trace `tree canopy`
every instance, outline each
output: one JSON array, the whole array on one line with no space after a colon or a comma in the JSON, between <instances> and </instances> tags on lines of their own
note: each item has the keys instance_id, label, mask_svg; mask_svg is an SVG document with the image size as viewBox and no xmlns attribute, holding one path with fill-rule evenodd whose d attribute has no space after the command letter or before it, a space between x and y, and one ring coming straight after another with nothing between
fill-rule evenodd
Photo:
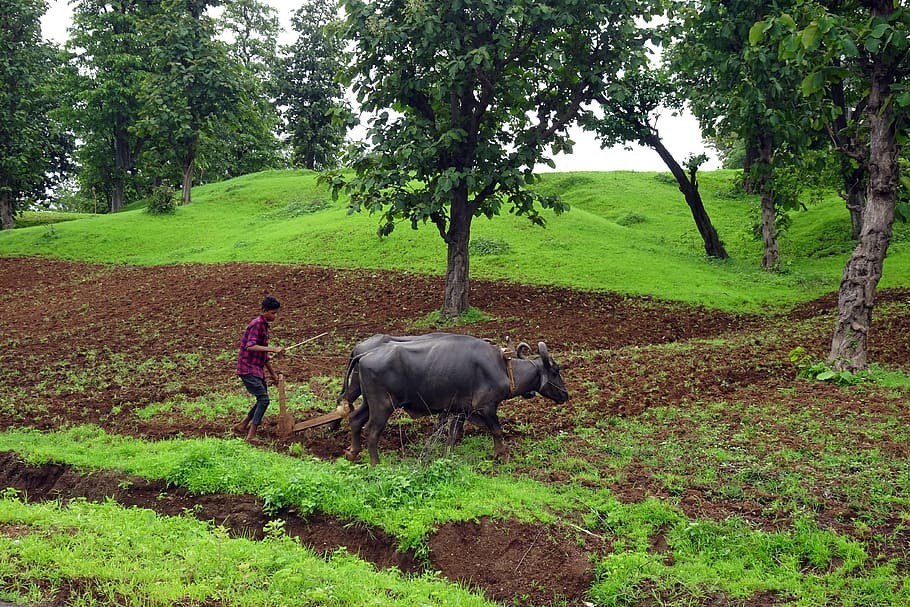
<instances>
[{"instance_id":1,"label":"tree canopy","mask_svg":"<svg viewBox=\"0 0 910 607\"><path fill-rule=\"evenodd\" d=\"M534 182L533 166L552 161L548 154L572 150L567 128L577 119L581 106L603 91L612 76L647 60L643 48L650 35L636 24L636 19L646 19L658 9L655 3L634 1L595 3L573 0L444 0L378 3L346 0L346 37L353 44L347 78L363 110L372 115L369 126L370 146L352 161L356 176L335 175L333 185L351 194L351 211L366 210L382 214L380 234L389 235L401 219L416 229L421 223L432 222L447 245L446 290L441 312L446 317L457 317L469 308L469 245L471 221L478 216L494 217L505 207L539 225L545 225L538 207L560 212L566 207L558 198L543 196L526 186Z\"/></svg>"},{"instance_id":2,"label":"tree canopy","mask_svg":"<svg viewBox=\"0 0 910 607\"><path fill-rule=\"evenodd\" d=\"M60 80L63 62L58 49L41 39L40 20L46 9L44 0L0 0L0 104L2 119L0 123L0 229L13 228L16 213L29 203L46 199L51 188L65 178L73 143L72 136L54 116L61 103Z\"/></svg>"}]
</instances>

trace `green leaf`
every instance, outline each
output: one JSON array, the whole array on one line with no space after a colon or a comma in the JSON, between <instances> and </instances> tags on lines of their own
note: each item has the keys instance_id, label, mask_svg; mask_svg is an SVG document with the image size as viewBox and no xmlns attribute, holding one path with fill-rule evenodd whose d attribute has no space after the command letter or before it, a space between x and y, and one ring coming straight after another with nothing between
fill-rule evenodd
<instances>
[{"instance_id":1,"label":"green leaf","mask_svg":"<svg viewBox=\"0 0 910 607\"><path fill-rule=\"evenodd\" d=\"M813 72L806 76L803 80L801 85L801 89L804 96L810 96L822 90L825 83L825 76L820 72Z\"/></svg>"},{"instance_id":2,"label":"green leaf","mask_svg":"<svg viewBox=\"0 0 910 607\"><path fill-rule=\"evenodd\" d=\"M816 23L811 24L802 31L800 37L803 48L810 50L816 48L818 45L820 34Z\"/></svg>"},{"instance_id":3,"label":"green leaf","mask_svg":"<svg viewBox=\"0 0 910 607\"><path fill-rule=\"evenodd\" d=\"M750 45L756 45L762 40L764 32L765 32L768 24L764 21L758 21L750 28L749 35L749 39Z\"/></svg>"}]
</instances>

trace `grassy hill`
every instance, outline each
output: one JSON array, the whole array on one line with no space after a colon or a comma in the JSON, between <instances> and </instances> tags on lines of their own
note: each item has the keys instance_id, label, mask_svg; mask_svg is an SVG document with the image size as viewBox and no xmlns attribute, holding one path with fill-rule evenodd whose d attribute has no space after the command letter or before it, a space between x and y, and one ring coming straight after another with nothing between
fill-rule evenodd
<instances>
[{"instance_id":1,"label":"grassy hill","mask_svg":"<svg viewBox=\"0 0 910 607\"><path fill-rule=\"evenodd\" d=\"M752 310L789 305L837 290L844 264L855 244L849 240L849 220L841 200L834 194L792 216L792 228L781 236L782 272L770 273L760 270L761 244L752 237L758 199L736 193L733 171L714 171L701 176L701 191L708 211L732 259L724 262L708 259L688 208L669 174L644 172L546 173L537 187L548 193L558 193L572 208L563 215L546 214L547 229L540 229L523 218L506 214L491 221L480 217L473 222L471 276L646 295L725 309ZM152 265L181 263L264 262L403 270L440 275L445 271L445 246L432 225L413 230L404 222L386 239L377 238L378 218L363 214L347 215L345 200L332 201L328 189L316 183L316 174L308 171L268 171L194 189L193 202L171 215L153 216L140 209L0 233L0 256L45 256L101 262ZM897 225L881 287L910 285L910 228Z\"/></svg>"}]
</instances>

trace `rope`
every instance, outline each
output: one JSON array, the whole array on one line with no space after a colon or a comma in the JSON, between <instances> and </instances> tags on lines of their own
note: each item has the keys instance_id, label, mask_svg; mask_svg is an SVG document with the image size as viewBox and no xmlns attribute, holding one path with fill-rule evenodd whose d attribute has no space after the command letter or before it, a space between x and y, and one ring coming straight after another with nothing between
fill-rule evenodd
<instances>
[{"instance_id":1,"label":"rope","mask_svg":"<svg viewBox=\"0 0 910 607\"><path fill-rule=\"evenodd\" d=\"M506 363L506 368L509 379L510 387L510 394L514 394L516 390L515 382L512 367L512 359L513 351L511 348L505 347L506 348L501 348L502 356Z\"/></svg>"}]
</instances>

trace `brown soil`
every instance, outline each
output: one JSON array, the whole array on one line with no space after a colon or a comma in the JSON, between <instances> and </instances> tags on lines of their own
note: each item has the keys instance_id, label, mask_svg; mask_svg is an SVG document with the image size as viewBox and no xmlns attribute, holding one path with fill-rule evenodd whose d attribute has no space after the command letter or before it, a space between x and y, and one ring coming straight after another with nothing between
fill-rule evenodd
<instances>
[{"instance_id":1,"label":"brown soil","mask_svg":"<svg viewBox=\"0 0 910 607\"><path fill-rule=\"evenodd\" d=\"M443 279L400 273L261 264L186 265L141 268L34 259L0 259L0 430L29 426L45 431L76 424L95 423L109 432L151 439L225 435L234 419L193 420L178 414L143 421L131 411L179 395L191 398L215 392L243 392L233 370L236 341L266 292L277 295L283 306L272 332L272 343L288 345L327 331L327 335L276 363L289 379L340 378L351 345L375 333L408 334L423 332L412 325L440 305ZM561 365L570 394L601 394L597 412L586 420L572 414L572 403L559 407L541 398L506 402L499 411L507 440L543 438L612 416L636 416L654 405L687 407L702 402L750 400L762 406L799 410L808 396L828 407L818 414L836 418L850 411L893 411L894 400L873 390L847 394L827 384L799 382L786 354L797 344L823 357L833 324L836 303L832 296L801 306L785 317L761 318L620 295L474 280L471 303L493 319L458 330L504 343L507 336L534 344L542 340ZM603 538L553 526L487 519L444 525L430 539L430 567L449 580L464 582L499 602L544 605L558 600L581 606L594 576L591 556L611 550ZM0 485L25 490L30 499L85 497L100 500L106 497L171 514L195 513L247 536L261 537L268 518L252 496L199 496L164 486L162 482L99 471L89 474L54 464L31 468L9 453L0 453ZM326 554L343 546L380 566L418 572L423 565L412 555L395 552L395 540L380 530L319 514L303 519L282 511L289 533ZM872 361L898 368L910 359L910 316L900 313L910 298L910 290L892 290L879 293L876 324L870 337ZM707 487L687 490L678 500L689 516L719 519L735 515L772 530L788 523L767 514L774 497L752 492L733 500ZM609 488L625 502L668 493L644 463L633 462ZM349 439L343 431L316 429L294 436L307 453L326 459L341 457ZM850 532L849 506L819 489L819 518L830 527ZM384 434L381 451L404 449L425 439L431 420ZM263 448L287 448L287 442L277 440L276 403L262 426ZM870 537L895 537L903 528L898 519L870 528ZM546 482L570 481L543 467L519 471ZM883 438L874 445L884 452L908 455L908 445ZM762 594L742 604L761 606L780 604L782 597ZM325 382L311 381L310 388L327 403L335 400ZM198 366L160 364L188 354L198 355ZM647 349L647 345L684 342L688 348ZM691 429L678 426L666 429L667 438L680 437ZM877 549L894 557L897 548L882 543ZM712 604L731 604L728 597L712 597ZM709 338L736 338L720 346ZM799 437L781 436L782 447Z\"/></svg>"}]
</instances>

